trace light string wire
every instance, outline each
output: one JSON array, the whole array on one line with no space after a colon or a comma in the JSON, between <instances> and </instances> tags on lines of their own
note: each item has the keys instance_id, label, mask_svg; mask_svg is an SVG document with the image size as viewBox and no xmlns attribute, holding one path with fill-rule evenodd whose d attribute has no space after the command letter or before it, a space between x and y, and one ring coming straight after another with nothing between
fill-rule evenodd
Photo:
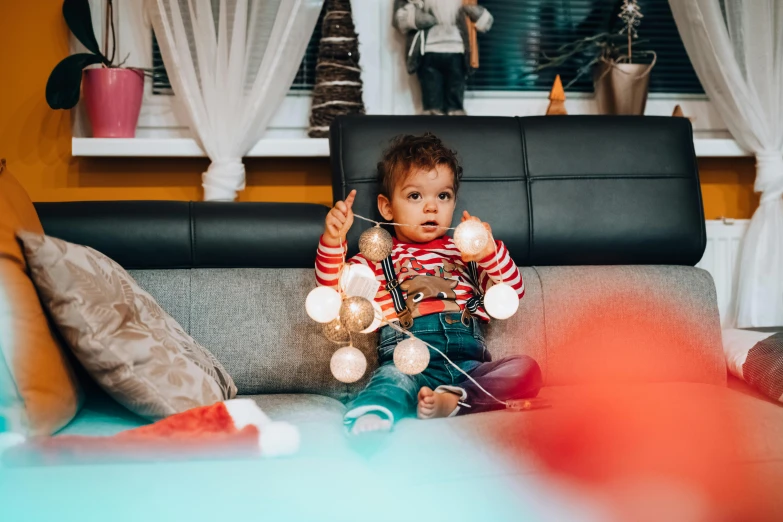
<instances>
[{"instance_id":1,"label":"light string wire","mask_svg":"<svg viewBox=\"0 0 783 522\"><path fill-rule=\"evenodd\" d=\"M383 224L388 225L407 227L411 227L415 228L425 226L423 225L417 225L400 223L390 222L381 222L368 218L359 215L354 213L353 216L356 218L372 223L377 226L379 226ZM435 225L434 227L439 229L450 230L455 230L457 227L447 227Z\"/></svg>"},{"instance_id":2,"label":"light string wire","mask_svg":"<svg viewBox=\"0 0 783 522\"><path fill-rule=\"evenodd\" d=\"M494 400L508 408L508 403L498 399L484 388L472 377L458 366L439 349L417 337L413 334L395 322L390 322L382 319L382 325L384 324L419 341L429 348L440 354L449 363L456 369L471 381L482 391Z\"/></svg>"},{"instance_id":3,"label":"light string wire","mask_svg":"<svg viewBox=\"0 0 783 522\"><path fill-rule=\"evenodd\" d=\"M449 357L439 349L417 337L412 333L395 322L386 320L381 312L381 326L385 325L406 335L419 341L429 348L443 356L445 360L477 386L478 388L491 398L504 406L509 407L508 402L498 399L484 388L473 378L452 361ZM379 227L382 224L407 227L420 227L423 225L414 225L401 223L387 222L382 223L359 215L354 213L354 217L374 224ZM493 238L492 242L494 247L495 267L500 274L502 284L502 275L499 262L497 244ZM345 265L347 252L343 240L341 240L343 265ZM435 226L440 229L451 230L455 230L457 227L451 227ZM349 343L353 347L353 341L351 333L349 331Z\"/></svg>"}]
</instances>

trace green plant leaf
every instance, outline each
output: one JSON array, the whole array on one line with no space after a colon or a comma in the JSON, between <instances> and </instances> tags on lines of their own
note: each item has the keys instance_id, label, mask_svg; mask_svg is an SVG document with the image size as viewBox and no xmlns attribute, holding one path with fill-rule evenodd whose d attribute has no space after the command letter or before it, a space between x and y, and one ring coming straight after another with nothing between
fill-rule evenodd
<instances>
[{"instance_id":1,"label":"green plant leaf","mask_svg":"<svg viewBox=\"0 0 783 522\"><path fill-rule=\"evenodd\" d=\"M87 49L101 58L103 62L108 65L107 60L102 54L93 29L91 11L89 5L89 0L64 0L62 8L63 15L68 26L71 31L76 37Z\"/></svg>"},{"instance_id":2,"label":"green plant leaf","mask_svg":"<svg viewBox=\"0 0 783 522\"><path fill-rule=\"evenodd\" d=\"M46 87L46 101L52 109L71 109L76 105L79 99L82 76L82 70L90 65L102 62L102 56L86 53L81 53L66 57L56 65L49 77Z\"/></svg>"}]
</instances>

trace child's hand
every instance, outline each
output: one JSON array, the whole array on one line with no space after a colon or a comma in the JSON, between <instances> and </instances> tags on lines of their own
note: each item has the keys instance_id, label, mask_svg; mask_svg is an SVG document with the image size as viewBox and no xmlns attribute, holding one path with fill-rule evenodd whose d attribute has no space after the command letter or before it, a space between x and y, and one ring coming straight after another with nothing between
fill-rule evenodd
<instances>
[{"instance_id":1,"label":"child's hand","mask_svg":"<svg viewBox=\"0 0 783 522\"><path fill-rule=\"evenodd\" d=\"M479 261L495 253L495 244L490 225L486 222L482 222L478 217L469 215L468 211L463 211L461 222L464 222L470 220L480 222L486 228L489 238L489 240L484 250L477 254L473 255L462 254L462 262Z\"/></svg>"},{"instance_id":2,"label":"child's hand","mask_svg":"<svg viewBox=\"0 0 783 522\"><path fill-rule=\"evenodd\" d=\"M354 218L351 208L353 204L356 194L356 190L352 190L344 201L338 201L335 205L329 212L325 220L324 241L328 246L335 247L340 246L344 237L346 236L353 222Z\"/></svg>"}]
</instances>

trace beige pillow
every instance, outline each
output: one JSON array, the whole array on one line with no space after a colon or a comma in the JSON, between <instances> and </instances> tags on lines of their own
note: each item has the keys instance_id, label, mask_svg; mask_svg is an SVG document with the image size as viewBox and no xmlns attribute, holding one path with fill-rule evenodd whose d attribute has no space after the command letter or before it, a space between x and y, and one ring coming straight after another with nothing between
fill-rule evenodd
<instances>
[{"instance_id":1,"label":"beige pillow","mask_svg":"<svg viewBox=\"0 0 783 522\"><path fill-rule=\"evenodd\" d=\"M94 249L39 234L21 231L17 235L22 242L32 278L44 304L75 355L96 381L116 400L132 411L147 418L157 419L195 407L233 398L237 391L234 381L210 352L200 345L141 288L122 267Z\"/></svg>"}]
</instances>

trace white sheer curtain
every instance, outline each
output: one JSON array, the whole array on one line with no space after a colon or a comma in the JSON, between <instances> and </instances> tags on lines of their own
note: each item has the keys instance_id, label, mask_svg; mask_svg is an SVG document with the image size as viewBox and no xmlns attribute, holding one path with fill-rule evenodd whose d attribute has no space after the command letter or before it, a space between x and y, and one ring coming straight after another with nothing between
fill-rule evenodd
<instances>
[{"instance_id":1,"label":"white sheer curtain","mask_svg":"<svg viewBox=\"0 0 783 522\"><path fill-rule=\"evenodd\" d=\"M712 104L716 106L731 133L741 146L755 153L757 170L755 190L761 193L761 203L754 215L744 238L738 266L737 289L725 326L783 326L783 0L669 0L678 29L693 66Z\"/></svg>"},{"instance_id":2,"label":"white sheer curtain","mask_svg":"<svg viewBox=\"0 0 783 522\"><path fill-rule=\"evenodd\" d=\"M192 131L211 160L209 168L203 175L204 200L234 200L238 191L245 188L245 171L242 158L264 134L269 121L283 100L295 76L318 18L323 0L146 0L146 9L151 21L177 102Z\"/></svg>"}]
</instances>

